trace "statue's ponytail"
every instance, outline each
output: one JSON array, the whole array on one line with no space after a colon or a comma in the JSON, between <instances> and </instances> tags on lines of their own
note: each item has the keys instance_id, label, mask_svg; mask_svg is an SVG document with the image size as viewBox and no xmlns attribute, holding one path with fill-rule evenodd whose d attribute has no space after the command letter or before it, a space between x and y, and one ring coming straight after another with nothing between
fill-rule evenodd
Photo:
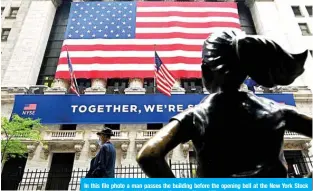
<instances>
[{"instance_id":1,"label":"statue's ponytail","mask_svg":"<svg viewBox=\"0 0 313 191\"><path fill-rule=\"evenodd\" d=\"M307 50L302 53L298 54L291 54L282 49L282 47L276 43L274 41L251 36L247 36L236 41L237 54L240 59L240 63L246 71L249 76L259 84L266 87L273 87L279 85L289 85L294 82L294 80L304 72L304 65L308 54Z\"/></svg>"},{"instance_id":2,"label":"statue's ponytail","mask_svg":"<svg viewBox=\"0 0 313 191\"><path fill-rule=\"evenodd\" d=\"M209 38L205 40L202 53L203 62L202 69L212 68L209 70L217 71L226 75L231 73L230 78L233 78L236 74L240 75L244 74L250 76L258 84L269 88L279 85L290 85L299 76L304 72L304 64L308 54L307 50L299 54L291 54L282 49L280 45L271 40L261 38L252 36L247 36L231 31L224 31L226 32L212 34ZM202 74L206 74L204 70Z\"/></svg>"}]
</instances>

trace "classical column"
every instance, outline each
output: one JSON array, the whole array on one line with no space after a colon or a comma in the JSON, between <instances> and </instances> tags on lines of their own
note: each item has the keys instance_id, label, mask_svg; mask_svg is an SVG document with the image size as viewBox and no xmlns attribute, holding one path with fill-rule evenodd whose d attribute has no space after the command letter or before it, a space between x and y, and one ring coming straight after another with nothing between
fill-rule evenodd
<instances>
[{"instance_id":1,"label":"classical column","mask_svg":"<svg viewBox=\"0 0 313 191\"><path fill-rule=\"evenodd\" d=\"M174 87L173 85L172 92L170 93L175 94L185 94L185 89L181 87L181 80L180 79L176 79L175 82Z\"/></svg>"},{"instance_id":2,"label":"classical column","mask_svg":"<svg viewBox=\"0 0 313 191\"><path fill-rule=\"evenodd\" d=\"M30 5L25 18L15 45L5 73L1 85L7 87L13 87L22 84L27 86L36 84L39 73L47 44L49 36L55 15L58 4L56 1L46 0L33 0Z\"/></svg>"},{"instance_id":3,"label":"classical column","mask_svg":"<svg viewBox=\"0 0 313 191\"><path fill-rule=\"evenodd\" d=\"M44 93L47 94L66 94L68 90L69 86L69 80L65 79L55 79L53 82L53 84L51 88L46 89Z\"/></svg>"},{"instance_id":4,"label":"classical column","mask_svg":"<svg viewBox=\"0 0 313 191\"><path fill-rule=\"evenodd\" d=\"M106 92L106 86L107 82L106 79L92 79L92 83L90 88L88 88L85 90L85 94L105 94Z\"/></svg>"},{"instance_id":5,"label":"classical column","mask_svg":"<svg viewBox=\"0 0 313 191\"><path fill-rule=\"evenodd\" d=\"M145 94L146 90L143 86L143 79L135 78L133 78L129 80L129 87L125 89L125 94Z\"/></svg>"}]
</instances>

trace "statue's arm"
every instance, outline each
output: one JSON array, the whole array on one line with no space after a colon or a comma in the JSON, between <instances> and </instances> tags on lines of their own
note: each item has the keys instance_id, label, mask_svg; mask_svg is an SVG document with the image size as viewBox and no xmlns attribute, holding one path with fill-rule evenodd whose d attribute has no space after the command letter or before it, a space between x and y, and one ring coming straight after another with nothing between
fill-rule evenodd
<instances>
[{"instance_id":1,"label":"statue's arm","mask_svg":"<svg viewBox=\"0 0 313 191\"><path fill-rule=\"evenodd\" d=\"M166 163L165 158L166 154L169 152L182 142L183 142L187 139L189 134L182 128L181 123L177 120L173 120L165 126L153 137L145 144L139 152L137 156L137 161L140 166L146 175L151 178L175 178L175 177L168 164Z\"/></svg>"},{"instance_id":2,"label":"statue's arm","mask_svg":"<svg viewBox=\"0 0 313 191\"><path fill-rule=\"evenodd\" d=\"M295 108L287 107L282 111L284 111L284 115L286 123L286 130L288 130L294 132L299 133L305 136L313 138L312 137L312 117L310 116L297 111Z\"/></svg>"}]
</instances>

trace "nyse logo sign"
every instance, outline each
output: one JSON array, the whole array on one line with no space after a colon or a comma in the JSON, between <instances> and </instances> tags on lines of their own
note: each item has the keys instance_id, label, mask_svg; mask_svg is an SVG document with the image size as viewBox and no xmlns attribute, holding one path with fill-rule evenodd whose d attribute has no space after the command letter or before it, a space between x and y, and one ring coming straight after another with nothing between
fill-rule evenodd
<instances>
[{"instance_id":1,"label":"nyse logo sign","mask_svg":"<svg viewBox=\"0 0 313 191\"><path fill-rule=\"evenodd\" d=\"M24 106L22 114L25 115L34 115L36 111L37 105L38 104L25 104L25 106Z\"/></svg>"}]
</instances>

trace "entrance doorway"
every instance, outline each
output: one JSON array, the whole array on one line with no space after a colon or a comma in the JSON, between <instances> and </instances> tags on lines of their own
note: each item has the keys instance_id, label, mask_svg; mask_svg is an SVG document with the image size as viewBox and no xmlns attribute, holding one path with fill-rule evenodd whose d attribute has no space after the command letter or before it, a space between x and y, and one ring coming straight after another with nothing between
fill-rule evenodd
<instances>
[{"instance_id":1,"label":"entrance doorway","mask_svg":"<svg viewBox=\"0 0 313 191\"><path fill-rule=\"evenodd\" d=\"M9 156L8 160L5 163L2 171L1 178L1 190L17 190L18 188L18 186L22 179L27 159L27 154L25 154L25 157L15 157Z\"/></svg>"},{"instance_id":2,"label":"entrance doorway","mask_svg":"<svg viewBox=\"0 0 313 191\"><path fill-rule=\"evenodd\" d=\"M47 181L46 190L68 190L69 183L70 183L73 165L75 154L76 153L53 153L53 156Z\"/></svg>"}]
</instances>

